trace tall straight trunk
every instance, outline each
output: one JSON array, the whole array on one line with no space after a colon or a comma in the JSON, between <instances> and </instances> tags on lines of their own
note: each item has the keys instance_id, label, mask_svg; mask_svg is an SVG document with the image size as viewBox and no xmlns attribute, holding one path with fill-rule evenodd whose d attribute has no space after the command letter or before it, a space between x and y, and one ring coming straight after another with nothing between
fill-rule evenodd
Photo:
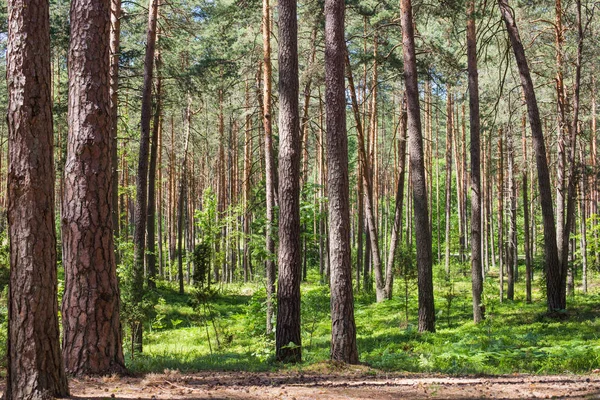
<instances>
[{"instance_id":1,"label":"tall straight trunk","mask_svg":"<svg viewBox=\"0 0 600 400\"><path fill-rule=\"evenodd\" d=\"M378 302L385 300L385 284L381 266L381 260L379 248L377 229L377 224L374 207L373 198L368 194L373 192L373 183L371 179L372 174L371 167L367 161L367 154L365 146L364 134L360 117L354 84L348 55L346 53L345 60L345 64L347 69L346 74L349 85L353 111L357 128L358 145L359 159L362 163L363 173L363 183L365 195L364 198L365 213L368 231L369 243L376 283L376 298ZM365 269L369 263L365 262ZM365 290L367 287L367 282L365 282ZM368 275L365 270L365 277Z\"/></svg>"},{"instance_id":2,"label":"tall straight trunk","mask_svg":"<svg viewBox=\"0 0 600 400\"><path fill-rule=\"evenodd\" d=\"M187 173L187 164L189 145L191 130L191 120L192 116L191 103L191 97L188 93L186 112L186 122L185 126L186 132L184 146L184 152L181 167L178 195L177 218L177 247L179 293L184 294L183 257L183 250L182 246L183 238L183 218L187 185L187 181L186 177Z\"/></svg>"},{"instance_id":3,"label":"tall straight trunk","mask_svg":"<svg viewBox=\"0 0 600 400\"><path fill-rule=\"evenodd\" d=\"M243 266L244 282L248 282L251 278L250 269L251 271L250 235L250 223L251 213L249 209L249 205L251 194L251 181L250 183L252 168L252 147L253 143L252 136L252 116L250 113L250 96L248 82L246 82L245 94L246 116L244 142L244 167L243 190L244 212L243 216L244 250L242 262Z\"/></svg>"},{"instance_id":4,"label":"tall straight trunk","mask_svg":"<svg viewBox=\"0 0 600 400\"><path fill-rule=\"evenodd\" d=\"M163 241L164 237L163 234L163 203L164 199L163 195L164 191L162 160L163 136L162 124L158 132L158 157L157 162L158 180L157 208L157 229L158 247L157 251L158 261L158 267L159 269L158 274L161 278L165 278L164 269L164 258Z\"/></svg>"},{"instance_id":5,"label":"tall straight trunk","mask_svg":"<svg viewBox=\"0 0 600 400\"><path fill-rule=\"evenodd\" d=\"M119 188L118 165L119 161L118 156L118 149L117 145L118 141L118 83L120 34L121 0L111 0L110 35L110 103L111 129L111 134L112 146L111 150L112 170L112 183L113 187L112 196L112 207L113 229L115 238L119 238L119 219L118 196ZM119 264L119 252L117 251L115 255L117 264Z\"/></svg>"},{"instance_id":6,"label":"tall straight trunk","mask_svg":"<svg viewBox=\"0 0 600 400\"><path fill-rule=\"evenodd\" d=\"M560 254L566 254L569 248L570 236L569 232L574 232L575 228L575 207L577 202L576 195L577 181L578 177L576 171L577 138L579 126L580 93L581 73L584 33L581 18L581 0L575 1L576 9L576 20L578 36L576 61L575 64L575 76L573 92L573 116L569 130L569 145L568 160L569 162L567 196L565 222L565 230L566 234L562 237L562 244L558 235L557 239L559 248L559 259L562 263L561 274L562 280L561 285L561 302L566 306L566 294L564 289L568 266L567 262L564 258L560 260Z\"/></svg>"},{"instance_id":7,"label":"tall straight trunk","mask_svg":"<svg viewBox=\"0 0 600 400\"><path fill-rule=\"evenodd\" d=\"M404 74L407 98L409 149L412 178L415 224L418 279L419 325L419 331L435 331L435 316L432 271L432 241L428 215L427 194L423 156L423 142L420 115L419 96L416 61L412 9L411 0L401 0L401 15L404 64Z\"/></svg>"},{"instance_id":8,"label":"tall straight trunk","mask_svg":"<svg viewBox=\"0 0 600 400\"><path fill-rule=\"evenodd\" d=\"M279 191L279 244L278 263L279 269L277 295L278 306L276 330L276 357L278 361L293 362L301 362L300 292L302 259L300 233L300 167L302 147L301 138L299 129L300 125L298 99L299 94L297 36L297 8L295 0L279 0L279 136Z\"/></svg>"},{"instance_id":9,"label":"tall straight trunk","mask_svg":"<svg viewBox=\"0 0 600 400\"><path fill-rule=\"evenodd\" d=\"M10 276L8 300L7 374L4 400L41 400L50 397L65 397L69 395L68 384L61 355L58 316L56 236L55 227L55 178L53 154L53 133L50 85L51 84L49 2L44 0L10 0L8 4L8 46L7 50L8 112L7 118L8 126L9 159L7 179L8 187L8 233L10 244Z\"/></svg>"},{"instance_id":10,"label":"tall straight trunk","mask_svg":"<svg viewBox=\"0 0 600 400\"><path fill-rule=\"evenodd\" d=\"M391 236L388 257L386 266L385 283L385 298L392 300L394 268L394 261L398 244L401 239L403 203L406 166L406 152L407 130L407 121L406 102L404 97L402 102L399 128L401 136L398 152L399 152L399 161L400 169L399 173L396 193L394 219Z\"/></svg>"},{"instance_id":11,"label":"tall straight trunk","mask_svg":"<svg viewBox=\"0 0 600 400\"><path fill-rule=\"evenodd\" d=\"M566 305L566 298L560 294L564 292L563 276L559 260L553 207L549 172L545 144L539 112L533 84L528 64L526 59L524 50L516 24L507 0L497 0L507 29L517 64L527 105L530 124L536 157L538 176L539 194L542 207L542 213L544 230L545 265L547 305L549 311L564 309Z\"/></svg>"},{"instance_id":12,"label":"tall straight trunk","mask_svg":"<svg viewBox=\"0 0 600 400\"><path fill-rule=\"evenodd\" d=\"M477 43L475 17L475 0L470 0L467 6L467 50L469 101L470 135L471 177L471 268L473 317L474 323L479 323L483 318L481 303L483 290L481 242L481 230L482 226L481 209L481 188L480 165L480 122L478 76L477 59Z\"/></svg>"},{"instance_id":13,"label":"tall straight trunk","mask_svg":"<svg viewBox=\"0 0 600 400\"><path fill-rule=\"evenodd\" d=\"M499 131L498 148L498 225L498 247L499 269L499 286L500 302L504 301L504 274L505 262L504 239L504 167L503 132L501 128Z\"/></svg>"},{"instance_id":14,"label":"tall straight trunk","mask_svg":"<svg viewBox=\"0 0 600 400\"><path fill-rule=\"evenodd\" d=\"M509 221L507 251L507 276L508 280L507 295L507 300L514 300L514 287L517 273L516 270L518 264L517 255L517 230L516 223L517 216L516 212L517 192L514 169L514 150L512 130L510 126L507 131L508 181L509 207L510 218Z\"/></svg>"},{"instance_id":15,"label":"tall straight trunk","mask_svg":"<svg viewBox=\"0 0 600 400\"><path fill-rule=\"evenodd\" d=\"M116 272L112 218L112 184L111 135L109 77L110 1L75 0L71 4L70 19L71 23L69 57L69 131L65 169L65 191L62 206L63 261L65 270L65 288L62 311L63 327L63 356L67 372L74 375L103 374L125 371L119 313L119 291Z\"/></svg>"},{"instance_id":16,"label":"tall straight trunk","mask_svg":"<svg viewBox=\"0 0 600 400\"><path fill-rule=\"evenodd\" d=\"M345 58L347 58L344 35L344 25L345 3L341 0L325 0L325 67L327 128L327 152L328 168L327 189L329 197L329 242L332 334L331 343L331 360L354 364L358 363L352 282L350 231L348 157L348 148L346 127L344 67Z\"/></svg>"},{"instance_id":17,"label":"tall straight trunk","mask_svg":"<svg viewBox=\"0 0 600 400\"><path fill-rule=\"evenodd\" d=\"M161 112L161 92L162 82L160 74L161 56L160 51L157 51L156 58L156 64L157 74L155 94L156 99L150 153L150 161L148 173L148 185L147 218L146 255L147 283L150 288L155 288L156 270L156 178L158 150L158 142L162 123Z\"/></svg>"},{"instance_id":18,"label":"tall straight trunk","mask_svg":"<svg viewBox=\"0 0 600 400\"><path fill-rule=\"evenodd\" d=\"M452 144L453 140L452 136L453 128L453 116L452 95L450 92L450 86L447 84L447 99L446 112L447 116L446 127L446 166L445 189L445 267L446 275L450 276L450 254L451 240L450 236L451 224L452 178Z\"/></svg>"},{"instance_id":19,"label":"tall straight trunk","mask_svg":"<svg viewBox=\"0 0 600 400\"><path fill-rule=\"evenodd\" d=\"M586 211L585 196L586 194L585 183L583 179L581 179L579 184L580 188L580 202L579 206L580 222L580 245L582 269L582 292L587 295L588 289L588 275L587 240ZM580 158L583 163L584 160L583 150L580 149Z\"/></svg>"},{"instance_id":20,"label":"tall straight trunk","mask_svg":"<svg viewBox=\"0 0 600 400\"><path fill-rule=\"evenodd\" d=\"M275 200L275 172L272 136L271 91L271 50L270 37L271 29L269 0L263 0L262 21L263 49L263 113L262 117L263 123L264 137L266 200L266 220L265 235L267 255L265 263L266 271L267 302L266 319L266 331L268 335L272 332L273 304L272 300L275 289L275 264L274 260L275 254L275 245L273 235L274 214Z\"/></svg>"},{"instance_id":21,"label":"tall straight trunk","mask_svg":"<svg viewBox=\"0 0 600 400\"><path fill-rule=\"evenodd\" d=\"M532 299L531 287L532 273L532 258L531 251L530 228L529 203L528 186L528 161L526 135L526 116L523 114L522 123L522 152L523 156L522 177L523 215L524 213L524 247L526 267L526 303L531 303Z\"/></svg>"},{"instance_id":22,"label":"tall straight trunk","mask_svg":"<svg viewBox=\"0 0 600 400\"><path fill-rule=\"evenodd\" d=\"M152 92L154 57L156 38L156 30L158 10L158 0L150 0L146 44L146 49L144 65L144 78L142 91L141 114L141 130L136 181L136 187L134 239L134 257L132 279L132 300L135 305L139 305L143 301L145 246L148 177L148 170L150 138L150 126L152 115ZM134 339L135 339L134 350L140 352L142 351L143 322L139 321L131 328L135 330Z\"/></svg>"}]
</instances>

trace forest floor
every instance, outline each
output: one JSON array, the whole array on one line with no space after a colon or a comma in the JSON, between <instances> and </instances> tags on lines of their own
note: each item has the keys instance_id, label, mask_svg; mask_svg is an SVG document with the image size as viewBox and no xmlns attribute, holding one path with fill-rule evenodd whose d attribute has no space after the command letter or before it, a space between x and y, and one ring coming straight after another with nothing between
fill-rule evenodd
<instances>
[{"instance_id":1,"label":"forest floor","mask_svg":"<svg viewBox=\"0 0 600 400\"><path fill-rule=\"evenodd\" d=\"M189 400L212 399L359 399L472 399L488 398L503 399L557 398L580 399L600 398L600 374L584 375L560 375L540 376L530 375L474 376L451 377L442 375L374 373L359 367L357 371L347 370L334 373L286 373L208 372L185 374L171 371L161 374L148 374L144 376L119 378L115 377L76 379L71 380L72 399L185 399Z\"/></svg>"}]
</instances>

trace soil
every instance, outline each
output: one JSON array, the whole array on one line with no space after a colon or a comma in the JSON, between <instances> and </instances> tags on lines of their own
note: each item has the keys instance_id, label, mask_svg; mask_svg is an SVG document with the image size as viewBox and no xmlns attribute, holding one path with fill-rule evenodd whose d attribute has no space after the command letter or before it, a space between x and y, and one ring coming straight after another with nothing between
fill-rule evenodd
<instances>
[{"instance_id":1,"label":"soil","mask_svg":"<svg viewBox=\"0 0 600 400\"><path fill-rule=\"evenodd\" d=\"M158 399L213 400L236 399L283 399L290 400L313 399L480 399L488 398L507 399L559 398L564 399L600 399L600 370L588 375L564 375L544 376L522 375L498 376L466 376L462 377L437 375L410 374L389 374L365 369L348 367L334 371L315 371L264 373L232 372L206 372L190 374L183 374L176 371L132 377L77 378L70 381L72 399L134 399L151 400Z\"/></svg>"}]
</instances>

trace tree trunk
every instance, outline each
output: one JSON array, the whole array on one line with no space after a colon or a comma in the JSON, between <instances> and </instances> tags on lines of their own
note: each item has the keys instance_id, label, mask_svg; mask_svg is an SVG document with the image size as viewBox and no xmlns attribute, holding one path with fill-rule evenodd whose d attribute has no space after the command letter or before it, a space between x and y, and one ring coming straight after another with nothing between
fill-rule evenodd
<instances>
[{"instance_id":1,"label":"tree trunk","mask_svg":"<svg viewBox=\"0 0 600 400\"><path fill-rule=\"evenodd\" d=\"M275 254L275 245L273 235L275 196L275 182L274 161L272 136L271 93L271 50L270 37L271 29L269 0L263 0L262 30L263 40L263 120L265 155L266 214L266 222L265 233L267 256L265 263L266 271L267 302L266 321L266 331L269 335L272 331L273 305L272 300L275 289L275 264L274 260Z\"/></svg>"},{"instance_id":2,"label":"tree trunk","mask_svg":"<svg viewBox=\"0 0 600 400\"><path fill-rule=\"evenodd\" d=\"M280 137L279 148L279 215L279 248L278 263L279 267L277 295L278 303L276 330L276 360L287 362L301 362L300 299L301 266L302 262L300 234L300 166L302 148L301 144L298 99L299 92L297 38L297 13L295 0L279 0L279 133Z\"/></svg>"},{"instance_id":3,"label":"tree trunk","mask_svg":"<svg viewBox=\"0 0 600 400\"><path fill-rule=\"evenodd\" d=\"M401 14L404 63L404 74L407 97L409 148L412 177L415 224L416 229L418 282L419 322L419 331L435 331L435 317L432 272L432 252L431 233L429 227L429 223L424 163L423 158L423 142L420 117L419 95L417 75L412 8L411 0L401 0Z\"/></svg>"},{"instance_id":4,"label":"tree trunk","mask_svg":"<svg viewBox=\"0 0 600 400\"><path fill-rule=\"evenodd\" d=\"M523 156L522 179L523 212L524 214L524 247L526 266L526 303L531 303L532 299L531 287L532 273L532 258L531 251L530 228L529 204L528 185L528 164L529 162L527 154L526 129L526 116L523 114L522 123L522 148Z\"/></svg>"},{"instance_id":5,"label":"tree trunk","mask_svg":"<svg viewBox=\"0 0 600 400\"><path fill-rule=\"evenodd\" d=\"M402 102L399 128L401 136L399 147L399 161L400 169L397 186L396 194L394 219L386 268L385 283L385 298L391 300L392 298L394 270L394 263L397 246L402 234L402 219L406 163L407 120L406 103L405 97Z\"/></svg>"},{"instance_id":6,"label":"tree trunk","mask_svg":"<svg viewBox=\"0 0 600 400\"><path fill-rule=\"evenodd\" d=\"M65 397L69 395L68 385L60 350L60 336L58 320L56 235L55 226L53 135L50 85L51 81L50 56L49 1L40 0L10 0L8 4L8 49L7 53L9 162L8 167L8 232L10 243L10 276L8 300L7 378L4 400L42 400L51 397Z\"/></svg>"},{"instance_id":7,"label":"tree trunk","mask_svg":"<svg viewBox=\"0 0 600 400\"><path fill-rule=\"evenodd\" d=\"M156 82L155 96L156 100L150 151L150 161L148 173L148 191L147 214L146 259L147 277L147 283L149 288L155 288L156 270L156 180L158 147L158 143L162 121L161 114L162 110L161 105L161 84L162 82L160 74L161 56L160 51L157 51L156 60L157 77Z\"/></svg>"},{"instance_id":8,"label":"tree trunk","mask_svg":"<svg viewBox=\"0 0 600 400\"><path fill-rule=\"evenodd\" d=\"M500 302L503 302L504 298L504 274L505 262L504 239L504 168L503 133L502 129L499 130L498 149L498 247L499 269L499 290Z\"/></svg>"},{"instance_id":9,"label":"tree trunk","mask_svg":"<svg viewBox=\"0 0 600 400\"><path fill-rule=\"evenodd\" d=\"M446 112L447 116L446 129L446 166L445 189L445 271L448 278L450 275L450 262L451 240L450 236L451 224L452 180L452 144L453 140L452 136L453 128L453 113L452 96L449 85L447 85L447 101Z\"/></svg>"},{"instance_id":10,"label":"tree trunk","mask_svg":"<svg viewBox=\"0 0 600 400\"><path fill-rule=\"evenodd\" d=\"M132 302L136 305L140 305L143 300L144 286L144 270L147 200L148 190L148 171L150 136L150 124L152 116L152 95L153 73L158 7L158 0L150 0L144 66L144 78L142 91L141 114L141 130L136 181L136 195L134 216L135 220L134 239L134 260L132 268ZM134 351L142 352L143 321L137 321L132 329L135 329L134 340L135 338Z\"/></svg>"},{"instance_id":11,"label":"tree trunk","mask_svg":"<svg viewBox=\"0 0 600 400\"><path fill-rule=\"evenodd\" d=\"M477 59L477 43L475 17L475 0L470 0L467 6L467 50L469 101L471 173L471 261L473 317L474 323L479 323L483 319L482 304L483 280L482 276L481 231L482 224L481 211L481 188L480 165L480 122L478 76Z\"/></svg>"},{"instance_id":12,"label":"tree trunk","mask_svg":"<svg viewBox=\"0 0 600 400\"><path fill-rule=\"evenodd\" d=\"M75 0L71 4L70 22L71 34L69 54L69 132L65 170L65 188L62 217L63 260L65 270L65 288L62 311L63 327L63 355L67 372L74 375L103 374L125 371L121 337L121 328L119 314L119 291L116 273L112 219L112 194L111 135L109 77L110 2L106 1Z\"/></svg>"},{"instance_id":13,"label":"tree trunk","mask_svg":"<svg viewBox=\"0 0 600 400\"><path fill-rule=\"evenodd\" d=\"M187 160L191 129L191 119L192 115L191 104L191 96L188 94L186 113L186 135L185 139L183 160L182 160L178 194L179 198L177 216L177 243L178 265L179 294L184 294L183 259L183 250L182 246L183 230L183 218L185 201L185 196L187 184L186 176L187 172Z\"/></svg>"},{"instance_id":14,"label":"tree trunk","mask_svg":"<svg viewBox=\"0 0 600 400\"><path fill-rule=\"evenodd\" d=\"M552 204L552 198L550 180L545 144L539 111L528 64L516 24L507 0L497 0L507 29L517 64L527 105L537 164L539 192L542 208L544 231L545 262L547 305L549 311L564 309L566 305L566 300L561 294L564 290L562 271L558 256L554 212Z\"/></svg>"},{"instance_id":15,"label":"tree trunk","mask_svg":"<svg viewBox=\"0 0 600 400\"><path fill-rule=\"evenodd\" d=\"M121 0L111 0L110 51L110 105L111 127L111 134L112 146L111 150L112 170L112 183L113 187L112 196L112 212L114 237L119 239L119 219L118 196L119 188L118 165L119 161L118 156L118 85L120 32ZM115 249L116 264L119 264L119 254L118 249Z\"/></svg>"},{"instance_id":16,"label":"tree trunk","mask_svg":"<svg viewBox=\"0 0 600 400\"><path fill-rule=\"evenodd\" d=\"M353 299L350 236L348 153L345 110L346 104L345 98L344 65L346 54L344 34L344 21L345 5L343 0L325 0L325 78L326 86L327 142L328 173L327 186L329 197L329 246L330 268L332 339L331 337L331 360L354 364L359 363L356 341L356 328L354 318L354 303Z\"/></svg>"},{"instance_id":17,"label":"tree trunk","mask_svg":"<svg viewBox=\"0 0 600 400\"><path fill-rule=\"evenodd\" d=\"M514 169L514 147L513 142L512 127L509 127L507 131L508 179L508 187L510 210L509 208L510 216L508 233L507 258L507 275L508 280L507 295L507 300L514 300L514 288L517 273L516 271L518 263L517 256L517 244L516 240L517 232L516 222L517 217L516 212L517 192Z\"/></svg>"}]
</instances>

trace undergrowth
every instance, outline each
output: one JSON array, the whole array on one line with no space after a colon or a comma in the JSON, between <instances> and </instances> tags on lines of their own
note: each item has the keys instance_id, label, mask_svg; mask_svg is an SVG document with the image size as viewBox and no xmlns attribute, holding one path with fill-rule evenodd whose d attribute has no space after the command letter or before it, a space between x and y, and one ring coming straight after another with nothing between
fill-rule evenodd
<instances>
[{"instance_id":1,"label":"undergrowth","mask_svg":"<svg viewBox=\"0 0 600 400\"><path fill-rule=\"evenodd\" d=\"M515 301L499 302L496 277L488 277L485 286L486 320L477 326L471 322L470 281L462 268L457 270L450 283L441 279L442 273L436 273L435 292L437 316L436 333L419 333L417 329L417 292L414 284L406 297L405 282L398 279L393 300L377 304L372 293L360 293L355 296L355 314L360 361L376 369L387 371L402 371L455 374L487 374L532 373L536 374L583 373L600 368L600 295L597 289L588 295L576 294L568 298L568 309L560 320L547 317L543 293L535 290L533 304L524 303L524 282L517 282ZM266 291L258 285L225 285L205 299L205 304L199 306L193 294L180 295L166 282L158 286L161 299L155 308L155 315L145 337L144 354L133 359L128 355L127 360L131 369L137 372L161 371L168 368L184 371L223 370L265 371L288 367L274 362L274 336L265 334ZM328 286L319 284L319 276L309 275L309 283L302 284L302 329L303 363L293 368L308 368L329 358L330 323Z\"/></svg>"}]
</instances>

